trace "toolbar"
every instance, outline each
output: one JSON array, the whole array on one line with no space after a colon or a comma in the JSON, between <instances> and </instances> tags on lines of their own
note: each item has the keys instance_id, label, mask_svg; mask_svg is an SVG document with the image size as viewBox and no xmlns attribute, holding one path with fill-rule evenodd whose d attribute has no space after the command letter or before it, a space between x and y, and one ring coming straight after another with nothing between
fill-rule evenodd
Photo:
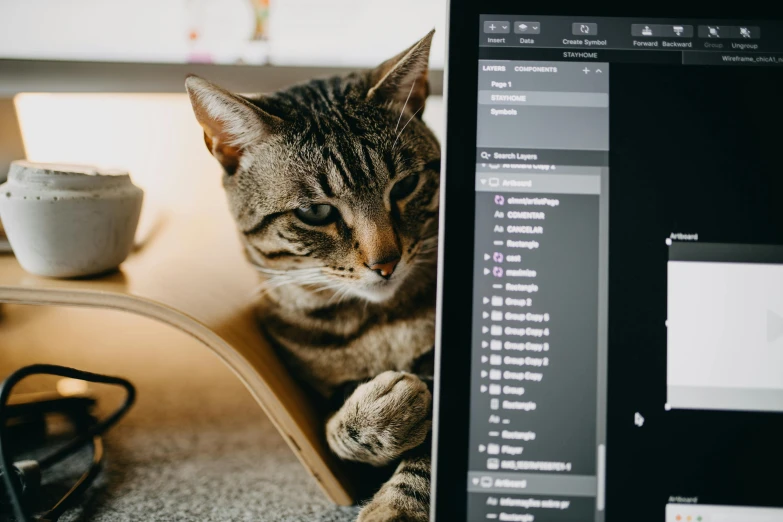
<instances>
[{"instance_id":1,"label":"toolbar","mask_svg":"<svg viewBox=\"0 0 783 522\"><path fill-rule=\"evenodd\" d=\"M732 20L608 18L604 17L584 18L536 16L532 15L482 15L481 20L480 45L484 47L538 47L606 49L721 51L758 52L783 52L783 23L774 21L738 21Z\"/></svg>"}]
</instances>

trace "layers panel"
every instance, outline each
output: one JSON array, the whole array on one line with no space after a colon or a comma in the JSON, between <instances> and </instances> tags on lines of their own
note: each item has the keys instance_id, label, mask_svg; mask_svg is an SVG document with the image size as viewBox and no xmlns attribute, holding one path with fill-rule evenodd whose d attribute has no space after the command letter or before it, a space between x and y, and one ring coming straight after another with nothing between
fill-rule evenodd
<instances>
[{"instance_id":1,"label":"layers panel","mask_svg":"<svg viewBox=\"0 0 783 522\"><path fill-rule=\"evenodd\" d=\"M606 294L608 155L609 134L608 63L480 61L477 134L475 256L468 498L469 521L508 520L533 522L602 520L605 438Z\"/></svg>"}]
</instances>

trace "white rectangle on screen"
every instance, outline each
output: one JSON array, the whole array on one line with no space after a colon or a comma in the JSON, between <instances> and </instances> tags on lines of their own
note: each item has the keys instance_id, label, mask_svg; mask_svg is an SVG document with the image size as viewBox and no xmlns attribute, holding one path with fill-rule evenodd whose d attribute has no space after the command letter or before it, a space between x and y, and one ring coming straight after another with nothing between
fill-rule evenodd
<instances>
[{"instance_id":1,"label":"white rectangle on screen","mask_svg":"<svg viewBox=\"0 0 783 522\"><path fill-rule=\"evenodd\" d=\"M690 521L695 522L699 521L706 522L783 522L783 509L775 508L751 507L696 504L667 504L665 522L683 522Z\"/></svg>"},{"instance_id":2,"label":"white rectangle on screen","mask_svg":"<svg viewBox=\"0 0 783 522\"><path fill-rule=\"evenodd\" d=\"M783 411L783 264L686 261L668 261L667 333L667 405L673 409L733 410L744 411Z\"/></svg>"}]
</instances>

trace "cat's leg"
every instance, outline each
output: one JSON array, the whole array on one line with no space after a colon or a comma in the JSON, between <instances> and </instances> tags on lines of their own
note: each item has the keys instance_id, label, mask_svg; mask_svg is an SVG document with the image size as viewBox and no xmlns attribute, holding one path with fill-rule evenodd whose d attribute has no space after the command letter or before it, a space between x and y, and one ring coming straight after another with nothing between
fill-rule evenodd
<instances>
[{"instance_id":1,"label":"cat's leg","mask_svg":"<svg viewBox=\"0 0 783 522\"><path fill-rule=\"evenodd\" d=\"M431 425L431 408L432 396L426 384L416 376L407 372L388 371L380 374L370 381L358 386L342 406L327 422L326 433L329 446L340 458L380 466L385 465L399 458L404 453L418 446L427 438Z\"/></svg>"},{"instance_id":2,"label":"cat's leg","mask_svg":"<svg viewBox=\"0 0 783 522\"><path fill-rule=\"evenodd\" d=\"M418 455L404 458L392 477L388 480L361 511L356 522L425 522L429 521L430 495L430 457L428 453L429 448L423 446L419 449L428 451L417 451Z\"/></svg>"}]
</instances>

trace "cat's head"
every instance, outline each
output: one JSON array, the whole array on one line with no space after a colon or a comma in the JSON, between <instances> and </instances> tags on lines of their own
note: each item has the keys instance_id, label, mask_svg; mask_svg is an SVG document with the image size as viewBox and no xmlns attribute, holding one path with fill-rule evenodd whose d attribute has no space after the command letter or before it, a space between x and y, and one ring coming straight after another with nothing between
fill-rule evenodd
<instances>
[{"instance_id":1,"label":"cat's head","mask_svg":"<svg viewBox=\"0 0 783 522\"><path fill-rule=\"evenodd\" d=\"M427 75L432 32L416 44L372 70L324 80L316 80L267 95L240 96L191 75L185 84L208 149L224 168L223 182L231 209L244 241L249 259L278 282L298 285L316 292L357 297L378 303L391 298L398 290L434 269L437 244L440 156L439 142L421 119L429 89Z\"/></svg>"}]
</instances>

